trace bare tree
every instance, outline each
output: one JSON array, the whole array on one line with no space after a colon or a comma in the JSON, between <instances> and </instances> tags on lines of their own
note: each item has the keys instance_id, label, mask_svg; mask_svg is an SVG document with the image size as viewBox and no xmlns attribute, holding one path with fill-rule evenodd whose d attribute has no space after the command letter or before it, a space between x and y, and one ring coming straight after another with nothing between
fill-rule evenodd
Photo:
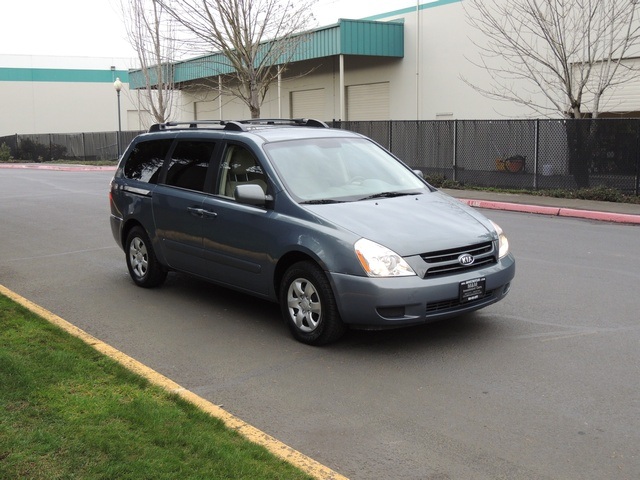
<instances>
[{"instance_id":1,"label":"bare tree","mask_svg":"<svg viewBox=\"0 0 640 480\"><path fill-rule=\"evenodd\" d=\"M122 0L122 6L129 39L137 53L140 64L140 71L144 78L145 86L139 90L140 105L142 109L149 111L155 122L163 123L171 119L173 113L175 88L174 79L174 63L176 55L175 21L168 13L163 2L156 0Z\"/></svg>"},{"instance_id":2,"label":"bare tree","mask_svg":"<svg viewBox=\"0 0 640 480\"><path fill-rule=\"evenodd\" d=\"M480 55L471 62L487 71L492 78L490 87L483 87L463 78L465 82L484 95L492 98L516 102L543 114L559 113L568 118L581 118L588 112L592 118L598 117L605 92L631 79L637 73L628 61L633 54L637 54L640 42L638 16L639 0L467 0L463 3L469 23L479 31L484 38L475 42Z\"/></svg>"},{"instance_id":3,"label":"bare tree","mask_svg":"<svg viewBox=\"0 0 640 480\"><path fill-rule=\"evenodd\" d=\"M313 23L312 6L316 0L184 0L174 3L164 0L158 0L182 27L184 31L184 38L190 38L187 45L191 51L205 54L220 53L226 67L234 73L229 75L235 79L236 83L228 82L221 86L225 92L242 100L249 108L252 118L257 118L268 89L293 59L306 37L301 33Z\"/></svg>"},{"instance_id":4,"label":"bare tree","mask_svg":"<svg viewBox=\"0 0 640 480\"><path fill-rule=\"evenodd\" d=\"M588 187L590 180L590 159L597 136L599 123L590 119L578 120L585 117L598 118L605 93L635 77L637 73L632 57L637 54L640 44L637 0L468 0L463 3L469 23L478 30L483 38L475 43L479 51L479 57L471 62L490 73L491 85L487 88L475 85L470 80L462 79L485 96L522 104L541 114L559 113L570 120L565 121L569 159L569 170L573 175L578 187Z\"/></svg>"}]
</instances>

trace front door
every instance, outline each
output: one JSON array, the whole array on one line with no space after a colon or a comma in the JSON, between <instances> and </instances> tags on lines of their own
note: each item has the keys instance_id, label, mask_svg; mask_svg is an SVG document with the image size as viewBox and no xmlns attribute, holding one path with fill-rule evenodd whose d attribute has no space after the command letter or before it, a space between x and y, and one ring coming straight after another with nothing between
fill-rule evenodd
<instances>
[{"instance_id":1,"label":"front door","mask_svg":"<svg viewBox=\"0 0 640 480\"><path fill-rule=\"evenodd\" d=\"M268 295L270 284L269 253L274 235L272 222L273 212L265 208L237 203L233 197L233 191L237 185L245 183L257 184L267 191L267 178L259 164L248 148L240 145L229 145L226 149L221 163L215 195L205 198L202 207L208 214L216 217L205 223L203 229L203 245L204 255L210 270L207 275L213 280L261 295Z\"/></svg>"}]
</instances>

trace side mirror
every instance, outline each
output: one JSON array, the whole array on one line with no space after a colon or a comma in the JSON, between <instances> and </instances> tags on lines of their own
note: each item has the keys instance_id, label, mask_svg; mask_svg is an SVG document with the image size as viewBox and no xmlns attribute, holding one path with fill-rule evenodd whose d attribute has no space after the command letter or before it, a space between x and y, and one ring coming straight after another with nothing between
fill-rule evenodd
<instances>
[{"instance_id":1,"label":"side mirror","mask_svg":"<svg viewBox=\"0 0 640 480\"><path fill-rule=\"evenodd\" d=\"M266 195L262 187L256 184L241 184L236 186L234 193L234 197L237 202L244 204L260 206L265 205L267 201L272 199L272 197Z\"/></svg>"},{"instance_id":2,"label":"side mirror","mask_svg":"<svg viewBox=\"0 0 640 480\"><path fill-rule=\"evenodd\" d=\"M419 178L424 179L424 173L421 171L423 170L415 169L413 171L415 175L417 175Z\"/></svg>"}]
</instances>

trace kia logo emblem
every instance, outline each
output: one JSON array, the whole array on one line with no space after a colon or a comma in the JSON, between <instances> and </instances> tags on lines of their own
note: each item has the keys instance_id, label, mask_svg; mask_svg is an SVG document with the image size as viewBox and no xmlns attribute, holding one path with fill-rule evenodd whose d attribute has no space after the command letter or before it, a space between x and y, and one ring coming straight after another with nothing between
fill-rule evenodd
<instances>
[{"instance_id":1,"label":"kia logo emblem","mask_svg":"<svg viewBox=\"0 0 640 480\"><path fill-rule=\"evenodd\" d=\"M463 254L461 254L458 258L459 263L464 266L468 266L473 264L475 260L475 258L471 255L467 253Z\"/></svg>"}]
</instances>

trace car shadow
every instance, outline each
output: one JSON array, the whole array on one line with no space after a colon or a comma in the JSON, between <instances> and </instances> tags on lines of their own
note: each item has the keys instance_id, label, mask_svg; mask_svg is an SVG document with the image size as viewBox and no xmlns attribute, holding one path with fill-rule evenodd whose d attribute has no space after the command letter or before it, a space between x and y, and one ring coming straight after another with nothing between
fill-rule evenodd
<instances>
[{"instance_id":1,"label":"car shadow","mask_svg":"<svg viewBox=\"0 0 640 480\"><path fill-rule=\"evenodd\" d=\"M490 315L478 312L472 312L455 317L425 324L394 329L370 331L351 329L340 343L347 348L361 348L379 350L394 349L400 346L405 350L427 348L443 348L450 345L462 343L467 344L477 342L489 337L494 338L499 328L492 320Z\"/></svg>"},{"instance_id":2,"label":"car shadow","mask_svg":"<svg viewBox=\"0 0 640 480\"><path fill-rule=\"evenodd\" d=\"M394 350L400 347L404 349L442 348L452 344L462 343L468 344L499 335L500 325L486 310L461 315L457 317L421 325L393 329L375 330L349 329L341 339L334 343L319 348L331 350L368 350L375 351ZM170 289L179 297L195 303L207 303L207 309L217 314L211 320L228 322L243 330L243 335L250 335L259 327L260 335L277 342L295 342L282 318L278 304L258 298L190 276L171 272L161 290Z\"/></svg>"}]
</instances>

